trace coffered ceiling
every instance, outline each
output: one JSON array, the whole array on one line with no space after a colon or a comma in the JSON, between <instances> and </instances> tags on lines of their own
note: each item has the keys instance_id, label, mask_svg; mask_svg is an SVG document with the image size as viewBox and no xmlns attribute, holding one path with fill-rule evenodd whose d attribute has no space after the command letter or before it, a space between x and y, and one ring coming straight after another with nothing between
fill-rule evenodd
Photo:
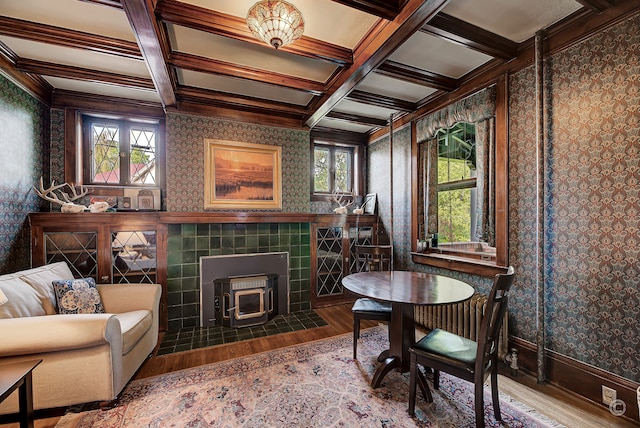
<instances>
[{"instance_id":1,"label":"coffered ceiling","mask_svg":"<svg viewBox=\"0 0 640 428\"><path fill-rule=\"evenodd\" d=\"M624 0L605 0L290 0L301 12L305 21L304 37L278 51L253 37L244 20L255 0L0 0L0 70L54 106L65 106L74 101L117 98L118 103L149 106L197 114L206 114L281 126L337 130L369 134L386 126L392 114L396 117L415 110L430 100L456 89L467 77L516 57L537 31L564 22L578 23L582 18L605 12Z\"/></svg>"}]
</instances>

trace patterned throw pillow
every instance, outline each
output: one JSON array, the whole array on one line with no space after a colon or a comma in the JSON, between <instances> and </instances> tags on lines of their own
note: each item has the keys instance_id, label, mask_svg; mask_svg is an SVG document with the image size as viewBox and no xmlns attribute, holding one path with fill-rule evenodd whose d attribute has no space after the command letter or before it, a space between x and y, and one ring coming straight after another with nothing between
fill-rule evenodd
<instances>
[{"instance_id":1,"label":"patterned throw pillow","mask_svg":"<svg viewBox=\"0 0 640 428\"><path fill-rule=\"evenodd\" d=\"M83 278L85 279L62 280L56 280L52 282L55 292L58 305L58 313L63 314L82 314L105 313L104 308L93 278Z\"/></svg>"}]
</instances>

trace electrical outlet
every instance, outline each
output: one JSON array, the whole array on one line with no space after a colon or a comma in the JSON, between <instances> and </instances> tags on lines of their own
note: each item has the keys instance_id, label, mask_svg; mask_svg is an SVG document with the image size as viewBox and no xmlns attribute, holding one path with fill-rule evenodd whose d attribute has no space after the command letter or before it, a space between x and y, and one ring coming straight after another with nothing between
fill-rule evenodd
<instances>
[{"instance_id":1,"label":"electrical outlet","mask_svg":"<svg viewBox=\"0 0 640 428\"><path fill-rule=\"evenodd\" d=\"M609 405L616 400L617 396L617 392L615 389L602 385L602 400L605 405Z\"/></svg>"}]
</instances>

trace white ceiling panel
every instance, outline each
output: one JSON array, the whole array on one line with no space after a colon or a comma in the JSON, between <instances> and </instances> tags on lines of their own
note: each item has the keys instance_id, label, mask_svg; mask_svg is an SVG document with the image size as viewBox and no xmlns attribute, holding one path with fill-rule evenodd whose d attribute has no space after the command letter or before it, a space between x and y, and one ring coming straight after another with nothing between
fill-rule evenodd
<instances>
[{"instance_id":1,"label":"white ceiling panel","mask_svg":"<svg viewBox=\"0 0 640 428\"><path fill-rule=\"evenodd\" d=\"M575 0L544 0L524 1L502 0L451 0L443 10L443 12L519 43L528 39L539 30L547 27L576 11L583 6Z\"/></svg>"},{"instance_id":2,"label":"white ceiling panel","mask_svg":"<svg viewBox=\"0 0 640 428\"><path fill-rule=\"evenodd\" d=\"M0 36L0 42L4 43L16 54L20 57L63 65L72 66L113 73L150 78L149 72L146 64L143 60L139 60L112 55L104 54L96 52L53 45L22 39Z\"/></svg>"},{"instance_id":3,"label":"white ceiling panel","mask_svg":"<svg viewBox=\"0 0 640 428\"><path fill-rule=\"evenodd\" d=\"M174 25L168 25L173 50L188 53L231 63L235 63L256 68L323 82L327 80L335 70L336 66L330 63L307 58L281 51L275 51L272 47L254 45L196 30Z\"/></svg>"},{"instance_id":4,"label":"white ceiling panel","mask_svg":"<svg viewBox=\"0 0 640 428\"><path fill-rule=\"evenodd\" d=\"M381 119L388 119L391 114L397 112L397 110L379 107L371 105L343 99L338 104L334 110L340 112Z\"/></svg>"},{"instance_id":5,"label":"white ceiling panel","mask_svg":"<svg viewBox=\"0 0 640 428\"><path fill-rule=\"evenodd\" d=\"M180 83L187 86L191 86L233 94L238 94L247 96L300 105L306 105L310 100L312 96L307 93L286 88L228 77L215 75L187 70L178 70L178 76Z\"/></svg>"},{"instance_id":6,"label":"white ceiling panel","mask_svg":"<svg viewBox=\"0 0 640 428\"><path fill-rule=\"evenodd\" d=\"M89 2L74 0L0 0L0 15L55 26L130 41L137 41L124 11L113 7L107 7Z\"/></svg>"},{"instance_id":7,"label":"white ceiling panel","mask_svg":"<svg viewBox=\"0 0 640 428\"><path fill-rule=\"evenodd\" d=\"M376 17L330 0L288 0L299 9L305 21L304 36L310 37L328 42L336 45L353 49L362 38L379 19ZM184 2L202 7L216 10L234 16L245 18L250 8L255 4L257 0L184 0Z\"/></svg>"},{"instance_id":8,"label":"white ceiling panel","mask_svg":"<svg viewBox=\"0 0 640 428\"><path fill-rule=\"evenodd\" d=\"M365 133L371 130L371 126L362 125L337 119L334 119L325 117L317 123L319 127L330 128L340 130L362 133Z\"/></svg>"},{"instance_id":9,"label":"white ceiling panel","mask_svg":"<svg viewBox=\"0 0 640 428\"><path fill-rule=\"evenodd\" d=\"M110 96L159 103L160 99L156 91L152 91L138 90L127 87L90 82L76 80L45 76L45 78L54 88L61 90L66 90L106 96Z\"/></svg>"},{"instance_id":10,"label":"white ceiling panel","mask_svg":"<svg viewBox=\"0 0 640 428\"><path fill-rule=\"evenodd\" d=\"M370 73L355 89L367 92L408 101L415 103L435 92L436 89L403 81L375 73Z\"/></svg>"},{"instance_id":11,"label":"white ceiling panel","mask_svg":"<svg viewBox=\"0 0 640 428\"><path fill-rule=\"evenodd\" d=\"M394 53L389 59L421 69L431 71L446 76L454 78L459 78L478 67L491 60L492 57L422 32L417 32Z\"/></svg>"}]
</instances>

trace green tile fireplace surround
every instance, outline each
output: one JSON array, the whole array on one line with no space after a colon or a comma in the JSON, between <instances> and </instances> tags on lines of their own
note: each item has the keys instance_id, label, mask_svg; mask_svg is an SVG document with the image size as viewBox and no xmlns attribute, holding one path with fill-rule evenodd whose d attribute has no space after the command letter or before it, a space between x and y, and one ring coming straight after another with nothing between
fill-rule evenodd
<instances>
[{"instance_id":1,"label":"green tile fireplace surround","mask_svg":"<svg viewBox=\"0 0 640 428\"><path fill-rule=\"evenodd\" d=\"M200 300L200 258L207 256L276 252L289 252L290 311L294 312L310 309L310 285L311 281L310 258L310 222L293 223L194 223L172 224L168 225L167 254L167 288L168 326L169 330L199 326Z\"/></svg>"}]
</instances>

